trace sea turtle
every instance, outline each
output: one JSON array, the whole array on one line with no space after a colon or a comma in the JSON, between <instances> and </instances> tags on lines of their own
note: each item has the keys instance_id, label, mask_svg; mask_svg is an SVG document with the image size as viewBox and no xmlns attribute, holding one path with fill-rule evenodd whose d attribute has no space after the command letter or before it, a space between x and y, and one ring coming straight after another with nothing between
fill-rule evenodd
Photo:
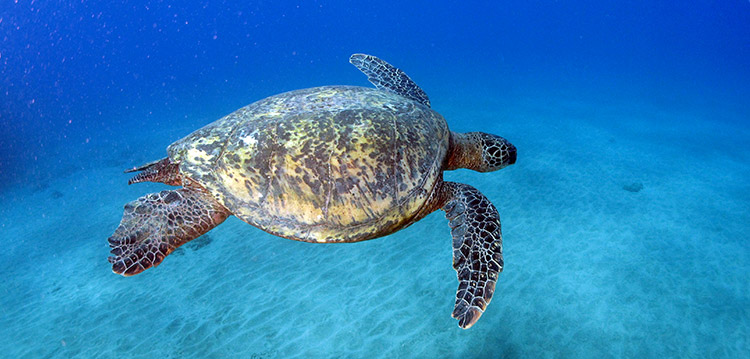
<instances>
[{"instance_id":1,"label":"sea turtle","mask_svg":"<svg viewBox=\"0 0 750 359\"><path fill-rule=\"evenodd\" d=\"M122 221L110 239L112 271L128 277L158 264L177 247L209 231L231 215L274 235L306 242L357 242L387 235L406 227L438 209L444 210L452 230L453 262L459 282L453 316L462 328L469 328L477 321L492 298L499 272L503 269L501 227L498 212L488 199L471 185L443 181L443 171L466 168L481 172L494 171L516 162L516 148L504 138L483 132L458 133L450 131L444 118L431 108L427 95L402 71L372 55L354 54L349 59L377 87L329 86L291 91L266 98L242 108L190 134L167 147L168 157L127 171L140 171L128 184L146 181L159 182L183 188L149 194L125 205Z\"/></svg>"}]
</instances>

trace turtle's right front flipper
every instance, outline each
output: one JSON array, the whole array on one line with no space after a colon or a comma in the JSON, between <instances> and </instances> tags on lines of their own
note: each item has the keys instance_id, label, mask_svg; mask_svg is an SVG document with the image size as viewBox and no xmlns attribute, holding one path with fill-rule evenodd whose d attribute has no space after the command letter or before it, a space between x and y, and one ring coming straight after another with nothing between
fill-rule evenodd
<instances>
[{"instance_id":1,"label":"turtle's right front flipper","mask_svg":"<svg viewBox=\"0 0 750 359\"><path fill-rule=\"evenodd\" d=\"M464 184L449 182L444 182L442 189L445 202L443 209L449 222L453 239L453 266L456 271L459 282L454 310L452 316L459 320L459 326L464 329L471 327L483 313L493 296L498 275L503 270L502 239L499 214L490 201L474 187Z\"/></svg>"},{"instance_id":2,"label":"turtle's right front flipper","mask_svg":"<svg viewBox=\"0 0 750 359\"><path fill-rule=\"evenodd\" d=\"M164 191L147 195L125 205L123 217L120 224L112 236L108 239L113 256L109 257L113 272L127 276L135 275L153 266L157 266L168 254L181 245L200 236L224 221L230 214L228 210L217 202L206 192L197 188L180 188L182 189Z\"/></svg>"}]
</instances>

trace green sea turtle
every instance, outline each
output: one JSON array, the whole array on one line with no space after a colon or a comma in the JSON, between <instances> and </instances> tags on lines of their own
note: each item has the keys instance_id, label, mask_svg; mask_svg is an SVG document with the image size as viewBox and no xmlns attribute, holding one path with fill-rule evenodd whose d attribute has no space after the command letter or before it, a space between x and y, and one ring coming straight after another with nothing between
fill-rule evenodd
<instances>
[{"instance_id":1,"label":"green sea turtle","mask_svg":"<svg viewBox=\"0 0 750 359\"><path fill-rule=\"evenodd\" d=\"M168 157L127 171L140 171L128 184L150 181L183 187L147 195L127 204L120 225L109 239L113 272L127 276L134 275L158 264L177 247L209 231L231 215L274 235L306 242L357 242L387 235L406 227L438 209L444 210L452 230L453 262L459 282L453 316L462 328L469 328L478 320L492 297L498 275L503 269L501 227L498 212L488 199L471 185L443 181L443 171L466 168L481 172L494 171L516 162L516 148L504 138L482 132L458 133L450 131L444 118L431 108L427 95L404 72L373 56L355 53L349 60L377 87L327 86L293 91L269 97L242 108L190 134L167 147Z\"/></svg>"}]
</instances>

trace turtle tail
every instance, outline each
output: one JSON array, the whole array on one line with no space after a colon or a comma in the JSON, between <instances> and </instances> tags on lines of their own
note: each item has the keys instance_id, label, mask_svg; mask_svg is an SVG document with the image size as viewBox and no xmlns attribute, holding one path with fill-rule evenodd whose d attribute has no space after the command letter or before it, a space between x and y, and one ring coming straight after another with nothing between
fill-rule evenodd
<instances>
[{"instance_id":1,"label":"turtle tail","mask_svg":"<svg viewBox=\"0 0 750 359\"><path fill-rule=\"evenodd\" d=\"M143 182L157 182L164 183L169 185L178 186L182 185L182 181L179 174L179 163L173 163L168 157L157 161L151 162L141 166L126 170L123 172L127 173L141 171L128 181L129 186L131 184Z\"/></svg>"}]
</instances>

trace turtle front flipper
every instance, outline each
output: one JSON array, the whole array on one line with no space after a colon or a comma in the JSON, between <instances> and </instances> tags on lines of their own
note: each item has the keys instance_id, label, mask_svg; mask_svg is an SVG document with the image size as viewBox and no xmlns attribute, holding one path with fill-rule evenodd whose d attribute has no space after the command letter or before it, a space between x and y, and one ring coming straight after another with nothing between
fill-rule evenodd
<instances>
[{"instance_id":1,"label":"turtle front flipper","mask_svg":"<svg viewBox=\"0 0 750 359\"><path fill-rule=\"evenodd\" d=\"M498 275L503 268L501 224L498 212L489 200L474 187L465 184L445 182L442 189L445 202L443 209L449 222L453 239L453 266L456 271L459 282L454 310L452 316L459 320L459 326L464 329L471 327L480 317L493 296Z\"/></svg>"},{"instance_id":2,"label":"turtle front flipper","mask_svg":"<svg viewBox=\"0 0 750 359\"><path fill-rule=\"evenodd\" d=\"M430 102L427 95L407 74L383 60L371 55L361 54L353 54L348 61L355 66L367 76L369 81L380 90L390 92L418 102L430 108Z\"/></svg>"},{"instance_id":3,"label":"turtle front flipper","mask_svg":"<svg viewBox=\"0 0 750 359\"><path fill-rule=\"evenodd\" d=\"M203 190L196 188L183 188L175 190L169 190L144 196L125 205L123 217L120 224L112 236L108 239L113 256L109 257L113 272L127 276L135 275L153 266L159 265L164 258L179 246L202 235L224 221L230 214L228 210L217 202Z\"/></svg>"}]
</instances>

